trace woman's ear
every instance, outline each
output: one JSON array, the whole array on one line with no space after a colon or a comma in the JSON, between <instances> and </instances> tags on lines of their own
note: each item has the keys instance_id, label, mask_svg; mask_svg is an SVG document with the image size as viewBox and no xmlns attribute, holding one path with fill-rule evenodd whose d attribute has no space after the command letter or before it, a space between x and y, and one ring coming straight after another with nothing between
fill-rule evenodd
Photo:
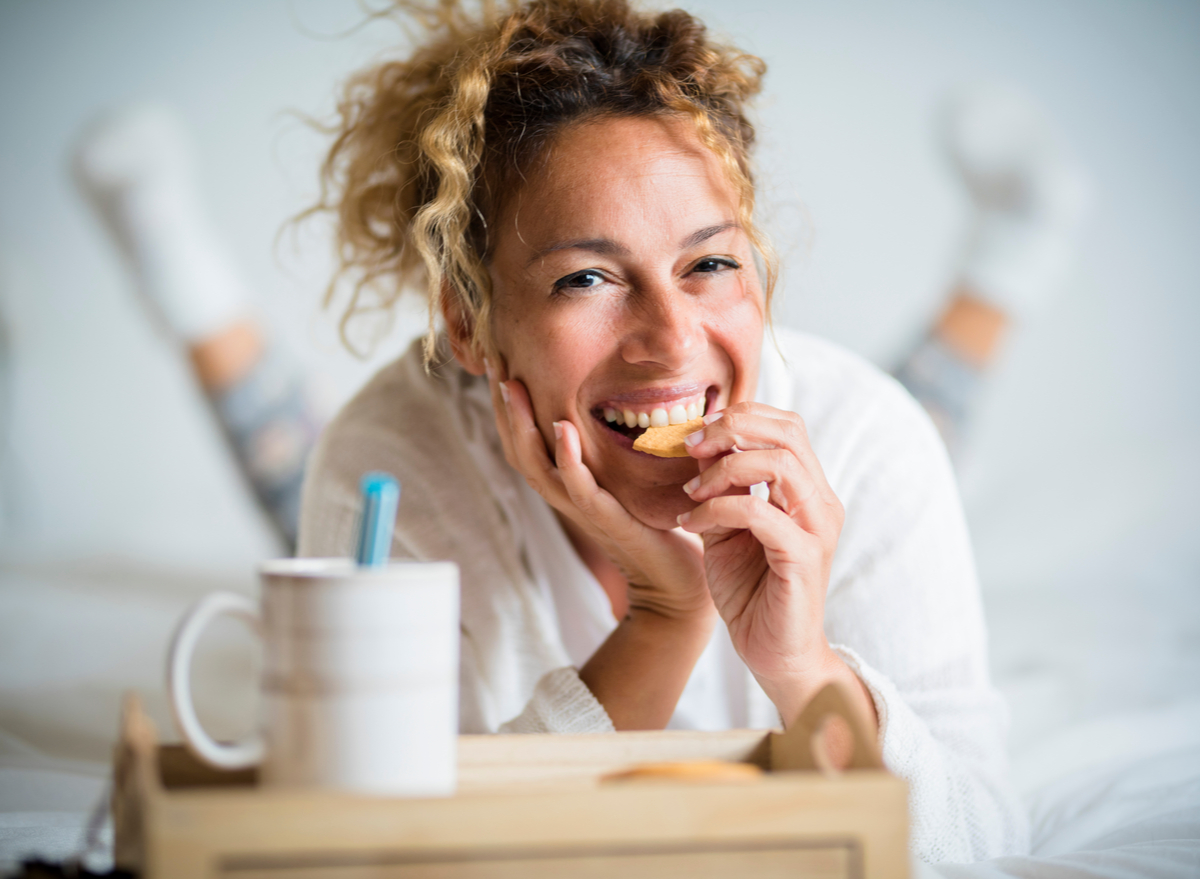
<instances>
[{"instance_id":1,"label":"woman's ear","mask_svg":"<svg viewBox=\"0 0 1200 879\"><path fill-rule=\"evenodd\" d=\"M467 372L477 376L485 375L485 370L482 355L477 351L472 343L472 320L462 307L459 297L445 284L440 298L441 310L454 358Z\"/></svg>"}]
</instances>

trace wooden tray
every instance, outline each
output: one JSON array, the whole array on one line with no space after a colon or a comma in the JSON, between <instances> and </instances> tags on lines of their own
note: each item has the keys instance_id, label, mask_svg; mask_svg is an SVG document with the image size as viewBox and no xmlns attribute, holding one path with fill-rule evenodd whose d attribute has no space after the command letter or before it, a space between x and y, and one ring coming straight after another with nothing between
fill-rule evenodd
<instances>
[{"instance_id":1,"label":"wooden tray","mask_svg":"<svg viewBox=\"0 0 1200 879\"><path fill-rule=\"evenodd\" d=\"M713 733L667 731L597 735L462 736L459 740L459 793L448 799L381 799L330 792L258 788L254 771L220 772L199 763L181 746L161 746L135 694L127 696L115 761L113 802L116 864L147 879L231 877L242 879L423 879L593 877L859 877L866 879L901 879L908 876L906 785L882 769L879 753L841 692L831 686L818 695L786 734L747 730ZM615 781L604 777L644 762L717 760L756 764L766 773L749 781ZM855 754L848 772L829 772L817 732L831 713L843 716L856 734Z\"/></svg>"}]
</instances>

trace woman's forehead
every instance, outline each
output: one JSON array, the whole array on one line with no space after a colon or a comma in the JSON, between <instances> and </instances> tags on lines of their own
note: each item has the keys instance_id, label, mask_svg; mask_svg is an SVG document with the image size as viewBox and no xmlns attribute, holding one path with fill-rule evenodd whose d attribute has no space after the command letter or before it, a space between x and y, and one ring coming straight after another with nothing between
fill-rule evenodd
<instances>
[{"instance_id":1,"label":"woman's forehead","mask_svg":"<svg viewBox=\"0 0 1200 879\"><path fill-rule=\"evenodd\" d=\"M722 232L737 225L738 190L729 180L720 158L705 146L687 120L653 117L596 120L573 126L560 135L510 203L499 222L497 245L538 253L564 249L573 241L609 242L600 246L634 248L649 237L683 246L698 233L719 227Z\"/></svg>"}]
</instances>

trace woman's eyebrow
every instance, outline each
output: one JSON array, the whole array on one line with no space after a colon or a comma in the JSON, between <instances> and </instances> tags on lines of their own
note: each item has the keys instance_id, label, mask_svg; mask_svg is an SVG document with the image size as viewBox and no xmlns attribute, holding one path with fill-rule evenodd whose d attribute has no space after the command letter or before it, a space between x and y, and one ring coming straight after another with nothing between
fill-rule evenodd
<instances>
[{"instance_id":1,"label":"woman's eyebrow","mask_svg":"<svg viewBox=\"0 0 1200 879\"><path fill-rule=\"evenodd\" d=\"M528 266L549 254L565 250L583 250L604 255L625 255L629 252L627 248L610 239L598 238L596 239L580 239L556 243L539 250L532 255L527 264Z\"/></svg>"},{"instance_id":2,"label":"woman's eyebrow","mask_svg":"<svg viewBox=\"0 0 1200 879\"><path fill-rule=\"evenodd\" d=\"M719 224L702 228L692 233L681 242L680 249L685 250L698 245L708 240L713 237L731 229L740 228L740 224L734 221L728 221Z\"/></svg>"},{"instance_id":3,"label":"woman's eyebrow","mask_svg":"<svg viewBox=\"0 0 1200 879\"><path fill-rule=\"evenodd\" d=\"M552 244L535 252L526 263L531 265L538 260L552 253L568 250L582 250L603 255L628 255L629 249L609 238L590 238L564 241ZM702 228L688 235L680 244L680 249L685 250L696 246L713 237L731 229L740 228L740 224L734 221L727 221L722 223Z\"/></svg>"}]
</instances>

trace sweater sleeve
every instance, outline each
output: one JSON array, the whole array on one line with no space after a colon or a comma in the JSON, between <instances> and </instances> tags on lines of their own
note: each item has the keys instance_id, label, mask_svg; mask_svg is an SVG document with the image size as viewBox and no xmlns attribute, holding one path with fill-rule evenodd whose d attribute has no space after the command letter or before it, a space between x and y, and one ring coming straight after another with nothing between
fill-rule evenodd
<instances>
[{"instance_id":1,"label":"sweater sleeve","mask_svg":"<svg viewBox=\"0 0 1200 879\"><path fill-rule=\"evenodd\" d=\"M530 700L520 715L499 727L499 733L545 733L568 734L614 732L615 728L605 710L580 678L576 669L565 667L547 673L540 679Z\"/></svg>"},{"instance_id":2,"label":"sweater sleeve","mask_svg":"<svg viewBox=\"0 0 1200 879\"><path fill-rule=\"evenodd\" d=\"M973 689L902 695L894 683L843 644L832 647L865 684L871 695L879 717L881 747L886 767L909 784L912 854L928 863L967 862L1028 851L1027 818L1008 788L1002 756L1004 745L994 721L1004 710L995 695Z\"/></svg>"},{"instance_id":3,"label":"sweater sleeve","mask_svg":"<svg viewBox=\"0 0 1200 879\"><path fill-rule=\"evenodd\" d=\"M878 712L883 759L890 770L909 784L912 853L926 862L971 861L1028 851L1028 818L1009 785L1006 746L1007 714L1004 702L990 682L983 606L965 517L947 454L926 414L895 382L873 370L870 375L846 367L856 404L818 422L833 435L813 436L814 448L847 512L834 562L826 605L825 632L833 648L867 686Z\"/></svg>"}]
</instances>

